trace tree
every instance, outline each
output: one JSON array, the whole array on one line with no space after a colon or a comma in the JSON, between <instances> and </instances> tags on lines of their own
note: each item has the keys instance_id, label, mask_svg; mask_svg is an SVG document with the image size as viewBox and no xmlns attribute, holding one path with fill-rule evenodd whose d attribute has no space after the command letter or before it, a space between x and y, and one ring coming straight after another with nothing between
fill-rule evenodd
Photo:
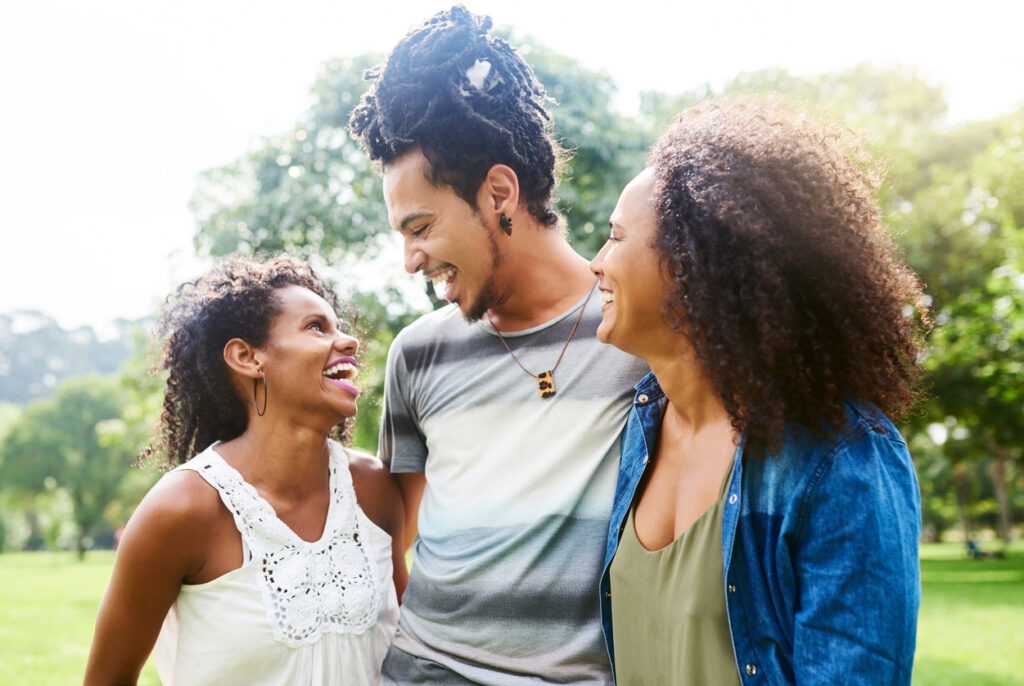
<instances>
[{"instance_id":1,"label":"tree","mask_svg":"<svg viewBox=\"0 0 1024 686\"><path fill-rule=\"evenodd\" d=\"M596 254L607 238L609 220L620 193L627 183L643 169L647 149L652 139L635 120L618 113L614 101L616 87L608 75L587 70L574 60L529 41L514 41L526 55L549 98L555 137L570 155L560 170L561 179L556 194L556 207L566 220L571 242L579 253L589 258Z\"/></svg>"},{"instance_id":2,"label":"tree","mask_svg":"<svg viewBox=\"0 0 1024 686\"><path fill-rule=\"evenodd\" d=\"M379 259L383 250L399 251L388 221L378 175L348 131L348 116L368 85L362 73L379 61L379 55L363 55L352 58L337 58L324 63L313 87L314 104L289 133L266 139L261 147L231 164L203 173L191 205L199 225L195 242L200 255L218 256L236 253L264 256L285 252L309 259L327 272L342 277L362 263ZM574 61L527 41L521 44L551 100L555 136L573 155L563 169L556 207L565 214L571 241L584 256L595 254L606 237L605 227L620 191L642 167L647 139L612 107L615 87L607 75L587 71ZM397 331L426 309L443 304L428 283L423 286L428 297L410 295L410 279L396 283L380 282L370 285L348 282L344 294L355 306L370 370L362 381L370 387L364 395L355 429L355 444L375 451L386 350Z\"/></svg>"},{"instance_id":3,"label":"tree","mask_svg":"<svg viewBox=\"0 0 1024 686\"><path fill-rule=\"evenodd\" d=\"M118 496L119 489L134 462L135 451L115 438L124 434L126 425L123 416L125 396L115 377L90 377L67 382L61 385L53 398L37 401L26 407L3 441L0 479L6 487L28 495L63 489L71 499L76 535L76 546L80 557L84 556L91 536L102 522L105 510Z\"/></svg>"},{"instance_id":4,"label":"tree","mask_svg":"<svg viewBox=\"0 0 1024 686\"><path fill-rule=\"evenodd\" d=\"M989 144L966 165L934 163L928 172L934 181L916 193L906 212L907 244L912 262L927 282L937 323L926 362L933 388L926 418L952 428L943 448L957 462L968 460L988 463L998 510L997 530L1002 540L1009 541L1013 510L1008 471L1019 470L1024 442L1024 393L1020 381L1024 372L1024 179L1024 108L998 122Z\"/></svg>"},{"instance_id":5,"label":"tree","mask_svg":"<svg viewBox=\"0 0 1024 686\"><path fill-rule=\"evenodd\" d=\"M944 126L945 102L940 88L922 81L913 70L901 67L878 69L863 65L844 72L801 78L776 69L741 75L724 86L722 93L778 92L790 96L799 107L864 133L868 150L885 165L887 175L879 197L885 217L913 268L920 274L937 323L928 341L927 368L930 393L919 414L907 427L921 470L926 519L939 531L947 525L952 497L966 532L971 531L973 518L988 507L971 501L991 492L1000 536L1009 537L1013 511L1012 474L1018 474L1024 428L1020 379L1024 370L1024 308L1022 267L1024 211L1024 110L993 121L973 122L951 128ZM644 95L642 111L650 127L661 129L676 111L716 94L709 86L673 98L657 93ZM977 477L987 471L993 489L984 489Z\"/></svg>"},{"instance_id":6,"label":"tree","mask_svg":"<svg viewBox=\"0 0 1024 686\"><path fill-rule=\"evenodd\" d=\"M0 400L21 403L51 395L60 381L75 375L113 373L131 353L130 332L142 323L123 320L116 321L118 336L108 340L100 340L90 327L80 327L74 330L65 330L51 317L35 311L16 311L8 313L0 313Z\"/></svg>"},{"instance_id":7,"label":"tree","mask_svg":"<svg viewBox=\"0 0 1024 686\"><path fill-rule=\"evenodd\" d=\"M936 530L947 525L951 510L959 509L965 519L988 509L990 491L1000 513L998 529L1008 537L1015 500L1013 475L1020 473L1024 425L1019 378L1024 370L1022 233L1024 225L1024 110L996 120L947 127L943 89L920 78L911 68L862 66L836 73L799 77L780 69L741 74L718 90L707 86L682 94L644 93L636 119L616 112L614 82L532 42L512 39L526 55L551 98L555 135L574 156L563 167L556 205L566 217L571 242L588 257L604 242L604 226L623 186L642 168L646 148L680 109L721 93L781 92L809 112L864 134L868 149L888 170L879 198L886 221L926 286L937 325L929 338L926 364L932 391L920 414L904 428L920 454L927 508L932 506ZM262 256L284 250L348 270L395 250L375 173L347 132L348 114L366 87L361 71L377 62L376 56L334 59L324 65L312 89L317 101L291 132L265 141L262 147L233 164L204 174L192 205L200 224L195 243L203 256L240 252ZM375 445L384 356L395 332L438 298L410 297L409 280L350 289L371 367L356 432L358 445L372 450ZM986 468L993 489L982 488L977 477Z\"/></svg>"}]
</instances>

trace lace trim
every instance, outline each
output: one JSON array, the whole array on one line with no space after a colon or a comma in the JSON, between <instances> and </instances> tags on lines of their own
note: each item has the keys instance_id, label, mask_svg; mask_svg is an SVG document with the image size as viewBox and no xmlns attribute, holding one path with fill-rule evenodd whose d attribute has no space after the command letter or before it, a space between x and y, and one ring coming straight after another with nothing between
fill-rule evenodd
<instances>
[{"instance_id":1,"label":"lace trim","mask_svg":"<svg viewBox=\"0 0 1024 686\"><path fill-rule=\"evenodd\" d=\"M193 469L218 490L224 503L232 512L237 526L261 568L261 584L268 617L275 639L292 647L314 643L323 632L344 633L361 633L376 623L382 601L375 560L364 544L368 540L358 516L358 508L345 454L342 448L331 443L330 484L332 497L322 538L314 542L303 541L279 519L268 502L211 448L183 467Z\"/></svg>"}]
</instances>

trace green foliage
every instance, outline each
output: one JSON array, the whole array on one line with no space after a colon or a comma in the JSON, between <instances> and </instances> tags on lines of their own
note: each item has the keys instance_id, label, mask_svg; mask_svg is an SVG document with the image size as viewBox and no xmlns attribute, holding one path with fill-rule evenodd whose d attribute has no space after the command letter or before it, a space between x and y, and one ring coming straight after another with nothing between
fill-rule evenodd
<instances>
[{"instance_id":1,"label":"green foliage","mask_svg":"<svg viewBox=\"0 0 1024 686\"><path fill-rule=\"evenodd\" d=\"M35 535L53 545L59 532L51 531L48 537L42 524L40 504L51 509L66 498L76 530L76 545L81 555L89 546L90 538L102 526L107 508L118 498L123 482L133 463L137 448L124 412L129 397L116 377L91 377L63 383L54 398L34 402L26 407L0 445L3 461L0 465L0 477L10 497L20 493ZM55 500L37 500L43 494L50 494ZM57 527L67 519L58 515L55 519Z\"/></svg>"},{"instance_id":2,"label":"green foliage","mask_svg":"<svg viewBox=\"0 0 1024 686\"><path fill-rule=\"evenodd\" d=\"M708 85L683 94L644 93L636 118L617 113L613 81L529 40L509 39L522 50L549 94L556 138L573 154L564 166L557 193L559 210L566 216L570 239L580 254L590 257L603 243L606 222L624 184L643 167L646 148L680 109L719 94L779 92L815 116L826 118L857 132L887 174L879 195L884 215L911 264L921 276L937 323L928 341L929 396L920 413L905 427L919 457L927 518L937 534L953 525L954 518L977 517L989 521L993 503L998 503L1005 530L1024 493L1019 466L1024 437L1020 380L1024 365L1024 109L995 120L946 127L944 92L909 68L862 65L837 73L798 77L780 69L741 74L718 90ZM287 251L346 270L394 249L376 175L346 130L349 113L366 87L361 71L377 62L375 55L329 60L312 86L316 102L290 133L267 139L260 148L231 165L204 173L192 204L199 222L196 247L204 256L240 252L261 255ZM391 284L359 285L348 294L358 309L366 359L356 446L375 448L384 360L392 336L422 309L423 298L413 303L406 288ZM934 442L927 433L941 427L944 439ZM967 487L974 483L992 482L993 488Z\"/></svg>"},{"instance_id":3,"label":"green foliage","mask_svg":"<svg viewBox=\"0 0 1024 686\"><path fill-rule=\"evenodd\" d=\"M1013 479L1024 453L1024 394L1020 381L1024 376L1024 242L1024 142L1024 109L987 125L963 127L938 136L923 176L927 183L905 196L902 210L891 218L903 228L902 242L910 260L925 282L937 325L931 337L925 366L929 372L930 396L918 424L941 422L950 436L942 445L943 454L954 466L967 460L987 465L1001 517L998 529L1007 537L1020 482ZM951 151L944 159L939 150Z\"/></svg>"},{"instance_id":4,"label":"green foliage","mask_svg":"<svg viewBox=\"0 0 1024 686\"><path fill-rule=\"evenodd\" d=\"M551 101L549 109L553 117L555 138L569 152L569 159L560 169L561 179L557 194L557 208L566 219L571 242L579 253L589 258L596 254L607 237L608 220L623 188L643 167L650 138L635 122L617 112L613 102L616 91L615 85L607 75L586 70L573 59L554 53L539 45L512 41L524 52Z\"/></svg>"},{"instance_id":5,"label":"green foliage","mask_svg":"<svg viewBox=\"0 0 1024 686\"><path fill-rule=\"evenodd\" d=\"M936 323L924 362L930 390L928 399L908 430L926 439L914 443L922 480L926 523L939 534L951 525L954 514L988 520L995 503L1001 503L1004 534L1008 534L1013 502L1022 485L1012 479L1024 442L1024 304L1024 109L997 120L944 128L941 122L947 108L940 88L922 81L913 70L901 67L881 69L863 65L840 73L798 78L778 69L739 75L720 91L726 94L769 92L783 93L808 112L862 132L864 144L888 172L879 197L888 223L924 283ZM642 110L650 125L660 130L677 111L716 93L709 86L674 98L645 93ZM973 497L967 481L979 473L995 485L979 502L960 502L956 496ZM924 435L934 423L942 427L947 439L937 445ZM1005 463L1002 471L991 466L992 457ZM966 459L976 466L957 468ZM1003 476L1008 462L1011 479Z\"/></svg>"},{"instance_id":6,"label":"green foliage","mask_svg":"<svg viewBox=\"0 0 1024 686\"><path fill-rule=\"evenodd\" d=\"M355 140L347 132L348 115L366 87L361 74L378 60L378 56L366 55L355 58L334 59L324 64L313 88L315 103L305 117L288 133L264 140L263 146L230 165L204 172L191 205L200 227L195 243L199 254L216 256L231 254L269 255L283 252L306 258L314 256L335 263L351 250L373 256L372 237L388 225L378 181Z\"/></svg>"},{"instance_id":7,"label":"green foliage","mask_svg":"<svg viewBox=\"0 0 1024 686\"><path fill-rule=\"evenodd\" d=\"M264 256L286 252L344 272L357 260L374 260L383 249L395 250L378 176L347 129L349 115L367 86L362 73L380 60L376 54L330 60L323 65L312 88L316 101L291 132L265 140L262 146L231 164L203 173L191 205L199 225L195 245L201 255L220 256L235 253ZM622 188L642 167L647 138L611 107L615 88L608 76L584 70L573 60L529 43L522 45L552 100L556 137L572 154L558 192L557 207L566 217L571 241L583 255L593 255L605 240L607 220ZM397 332L423 310L421 304L412 304L403 289L384 282L365 284L357 282L345 295L356 307L366 363L361 381L364 391L354 432L354 445L370 451L376 450L387 346ZM425 287L435 306L443 304Z\"/></svg>"}]
</instances>

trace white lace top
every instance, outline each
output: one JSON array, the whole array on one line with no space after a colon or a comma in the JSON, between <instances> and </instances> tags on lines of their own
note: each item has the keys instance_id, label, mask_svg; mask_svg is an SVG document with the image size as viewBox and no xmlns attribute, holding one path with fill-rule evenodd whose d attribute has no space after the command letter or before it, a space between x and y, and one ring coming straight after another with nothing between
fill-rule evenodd
<instances>
[{"instance_id":1,"label":"white lace top","mask_svg":"<svg viewBox=\"0 0 1024 686\"><path fill-rule=\"evenodd\" d=\"M204 684L370 685L379 683L380 666L393 636L399 613L392 578L391 537L368 519L357 504L345 450L338 443L330 442L330 486L332 496L322 537L316 542L306 542L279 520L268 502L211 448L177 468L194 470L217 490L241 534L247 561L241 567L204 584L183 586L163 625L154 650L154 660L163 684L197 686Z\"/></svg>"}]
</instances>

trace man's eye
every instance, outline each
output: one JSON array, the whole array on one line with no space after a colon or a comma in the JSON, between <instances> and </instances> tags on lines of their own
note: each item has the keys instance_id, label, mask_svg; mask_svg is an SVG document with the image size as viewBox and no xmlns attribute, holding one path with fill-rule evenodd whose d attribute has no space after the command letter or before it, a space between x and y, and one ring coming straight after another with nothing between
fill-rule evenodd
<instances>
[{"instance_id":1,"label":"man's eye","mask_svg":"<svg viewBox=\"0 0 1024 686\"><path fill-rule=\"evenodd\" d=\"M427 225L414 230L410 233L415 237L420 237L430 227Z\"/></svg>"},{"instance_id":2,"label":"man's eye","mask_svg":"<svg viewBox=\"0 0 1024 686\"><path fill-rule=\"evenodd\" d=\"M307 328L316 330L323 333L324 327L320 322L311 322Z\"/></svg>"}]
</instances>

